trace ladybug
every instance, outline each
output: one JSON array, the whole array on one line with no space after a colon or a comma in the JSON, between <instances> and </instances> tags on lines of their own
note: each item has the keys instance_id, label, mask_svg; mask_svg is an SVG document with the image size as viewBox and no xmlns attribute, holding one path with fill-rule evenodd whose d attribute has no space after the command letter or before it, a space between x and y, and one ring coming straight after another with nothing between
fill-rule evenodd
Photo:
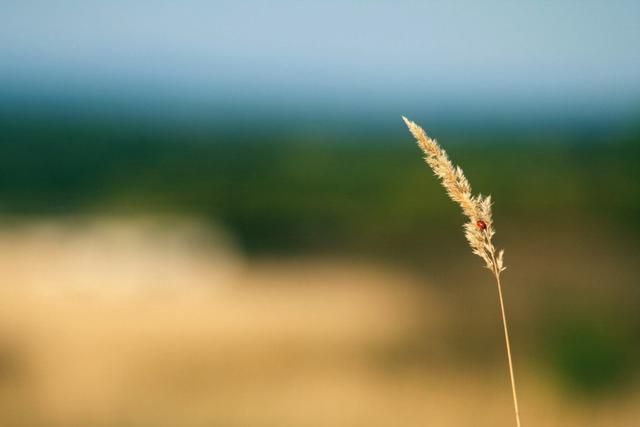
<instances>
[{"instance_id":1,"label":"ladybug","mask_svg":"<svg viewBox=\"0 0 640 427\"><path fill-rule=\"evenodd\" d=\"M487 224L482 220L477 220L476 222L476 226L481 230L486 230L487 226Z\"/></svg>"}]
</instances>

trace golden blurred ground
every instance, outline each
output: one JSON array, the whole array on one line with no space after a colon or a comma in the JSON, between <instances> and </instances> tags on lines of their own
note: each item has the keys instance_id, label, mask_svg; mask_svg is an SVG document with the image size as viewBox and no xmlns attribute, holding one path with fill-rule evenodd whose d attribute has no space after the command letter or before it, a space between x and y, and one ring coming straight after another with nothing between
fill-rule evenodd
<instances>
[{"instance_id":1,"label":"golden blurred ground","mask_svg":"<svg viewBox=\"0 0 640 427\"><path fill-rule=\"evenodd\" d=\"M2 273L0 320L0 417L2 426L378 426L513 426L507 373L504 365L487 363L482 352L502 351L499 330L479 347L470 346L467 359L450 354L452 342L469 339L468 322L461 329L457 319L475 315L452 303L452 294L409 273L389 266L324 259L284 259L246 261L222 238L191 223L109 220L28 225L0 232L0 265ZM636 386L604 399L578 400L558 389L531 359L516 350L516 363L524 426L640 426L640 389ZM475 299L474 303L486 305L488 313L494 313L496 301ZM478 328L486 328L481 312Z\"/></svg>"}]
</instances>

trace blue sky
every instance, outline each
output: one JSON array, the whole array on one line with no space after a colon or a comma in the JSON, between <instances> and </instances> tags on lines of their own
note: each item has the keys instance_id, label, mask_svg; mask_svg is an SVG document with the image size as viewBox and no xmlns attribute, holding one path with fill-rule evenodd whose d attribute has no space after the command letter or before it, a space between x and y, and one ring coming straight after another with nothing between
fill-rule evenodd
<instances>
[{"instance_id":1,"label":"blue sky","mask_svg":"<svg viewBox=\"0 0 640 427\"><path fill-rule=\"evenodd\" d=\"M164 103L286 109L336 107L377 111L399 108L486 110L546 110L558 113L574 111L597 114L636 114L640 105L640 2L636 1L363 1L126 1L55 1L5 0L0 3L0 90L13 98L86 99L145 100L156 105Z\"/></svg>"}]
</instances>

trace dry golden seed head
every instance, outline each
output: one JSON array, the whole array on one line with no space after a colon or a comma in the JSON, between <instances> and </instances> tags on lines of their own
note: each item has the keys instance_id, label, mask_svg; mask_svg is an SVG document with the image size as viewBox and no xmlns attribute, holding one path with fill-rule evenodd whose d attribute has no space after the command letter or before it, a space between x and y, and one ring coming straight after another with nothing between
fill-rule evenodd
<instances>
[{"instance_id":1,"label":"dry golden seed head","mask_svg":"<svg viewBox=\"0 0 640 427\"><path fill-rule=\"evenodd\" d=\"M492 226L491 196L484 197L480 194L474 197L471 193L471 187L461 167L453 165L444 149L439 146L436 140L429 137L420 126L403 116L402 118L417 141L418 145L425 154L425 160L435 174L439 178L449 197L461 207L464 214L469 218L469 222L465 224L465 235L474 253L484 259L487 267L498 274L505 269L503 265L502 251L496 255L492 240L495 233Z\"/></svg>"}]
</instances>

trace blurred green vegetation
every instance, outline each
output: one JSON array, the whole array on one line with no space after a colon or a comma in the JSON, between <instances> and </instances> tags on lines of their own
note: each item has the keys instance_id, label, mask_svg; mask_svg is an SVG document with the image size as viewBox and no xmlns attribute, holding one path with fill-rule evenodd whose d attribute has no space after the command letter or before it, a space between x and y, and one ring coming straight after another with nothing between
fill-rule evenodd
<instances>
[{"instance_id":1,"label":"blurred green vegetation","mask_svg":"<svg viewBox=\"0 0 640 427\"><path fill-rule=\"evenodd\" d=\"M546 347L553 370L562 382L573 391L577 391L587 395L599 394L631 384L637 374L634 359L637 355L634 346L633 334L624 323L618 324L611 324L611 320L604 321L592 315L588 316L578 317L572 316L555 318L554 327L546 342Z\"/></svg>"},{"instance_id":2,"label":"blurred green vegetation","mask_svg":"<svg viewBox=\"0 0 640 427\"><path fill-rule=\"evenodd\" d=\"M5 120L0 122L0 213L11 216L112 212L187 213L220 222L229 229L248 253L312 250L387 252L402 248L404 252L425 248L424 229L437 236L439 229L460 225L460 217L420 159L420 154L399 119L397 131L391 134L265 131L246 129L222 131L174 127L146 127L123 123ZM596 228L603 223L626 228L636 236L639 229L636 219L640 213L640 186L637 163L640 152L640 133L608 134L562 133L537 135L530 130L522 135L461 132L444 132L439 136L455 163L462 164L476 191L491 192L497 202L496 214L500 224L573 222L578 219L592 222Z\"/></svg>"}]
</instances>

